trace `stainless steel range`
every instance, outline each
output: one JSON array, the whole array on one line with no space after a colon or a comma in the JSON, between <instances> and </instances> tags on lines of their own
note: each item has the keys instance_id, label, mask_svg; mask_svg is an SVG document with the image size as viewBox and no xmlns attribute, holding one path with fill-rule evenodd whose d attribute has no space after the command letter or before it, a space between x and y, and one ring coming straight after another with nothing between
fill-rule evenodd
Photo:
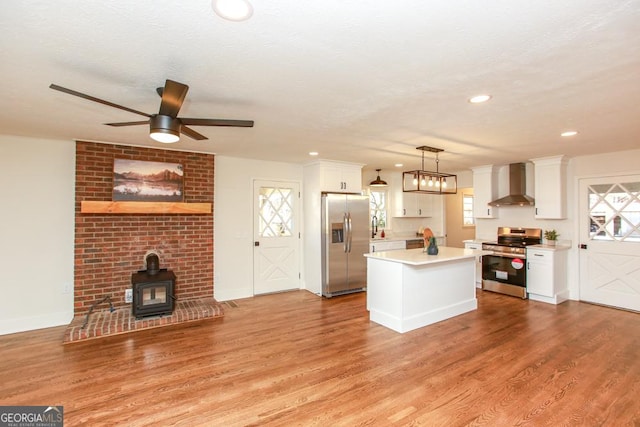
<instances>
[{"instance_id":1,"label":"stainless steel range","mask_svg":"<svg viewBox=\"0 0 640 427\"><path fill-rule=\"evenodd\" d=\"M482 249L486 251L492 251L492 254L484 255L482 259L482 289L486 290L520 297L524 299L527 298L526 283L526 247L531 245L540 244L542 240L542 230L533 228L498 227L497 243L483 243Z\"/></svg>"}]
</instances>

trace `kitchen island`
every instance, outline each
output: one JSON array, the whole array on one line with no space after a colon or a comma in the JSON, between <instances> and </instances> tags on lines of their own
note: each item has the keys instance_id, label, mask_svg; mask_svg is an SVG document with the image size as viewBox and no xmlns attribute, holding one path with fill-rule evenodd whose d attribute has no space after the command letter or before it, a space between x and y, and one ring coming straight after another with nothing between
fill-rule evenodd
<instances>
[{"instance_id":1,"label":"kitchen island","mask_svg":"<svg viewBox=\"0 0 640 427\"><path fill-rule=\"evenodd\" d=\"M367 308L370 313L370 320L398 332L403 333L477 309L475 281L475 256L484 255L484 251L440 246L438 255L429 255L421 249L414 249L369 253L364 255L367 259Z\"/></svg>"}]
</instances>

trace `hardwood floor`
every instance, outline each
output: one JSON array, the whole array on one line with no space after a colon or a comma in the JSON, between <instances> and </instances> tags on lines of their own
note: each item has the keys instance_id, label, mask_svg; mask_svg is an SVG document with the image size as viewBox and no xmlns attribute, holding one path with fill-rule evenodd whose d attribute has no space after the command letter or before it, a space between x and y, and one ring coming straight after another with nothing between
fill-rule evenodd
<instances>
[{"instance_id":1,"label":"hardwood floor","mask_svg":"<svg viewBox=\"0 0 640 427\"><path fill-rule=\"evenodd\" d=\"M557 306L479 291L479 310L402 335L368 321L364 293L323 300L303 290L236 301L238 308L227 307L223 318L139 332L72 344L62 345L64 327L0 336L0 405L64 405L65 425L121 425L234 426L238 425L369 426L401 425L452 426L557 426L562 425L603 426L640 425L640 314L571 301Z\"/></svg>"}]
</instances>

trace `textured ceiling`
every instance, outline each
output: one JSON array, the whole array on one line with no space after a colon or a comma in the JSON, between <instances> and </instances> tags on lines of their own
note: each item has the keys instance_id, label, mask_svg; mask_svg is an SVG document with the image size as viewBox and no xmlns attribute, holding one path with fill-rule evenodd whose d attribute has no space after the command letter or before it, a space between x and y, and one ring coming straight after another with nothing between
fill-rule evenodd
<instances>
[{"instance_id":1,"label":"textured ceiling","mask_svg":"<svg viewBox=\"0 0 640 427\"><path fill-rule=\"evenodd\" d=\"M0 113L0 134L77 139L155 146L145 126L110 128L102 123L141 120L139 116L51 90L49 84L54 83L144 112L157 113L160 101L155 91L168 77L191 86L180 116L254 120L255 128L192 127L210 139L196 142L183 135L181 141L166 148L299 163L310 162L309 151L318 151L321 158L366 163L368 168L390 169L399 162L408 170L420 166L420 144L445 149L440 156L442 170L457 171L483 164L502 164L558 154L571 156L638 148L640 142L640 2L636 0L512 0L458 1L454 0L356 1L252 0L254 15L248 22L227 22L213 14L209 0L171 1L24 0L0 2L2 99L6 105ZM489 92L494 98L482 106L467 103L468 96ZM558 135L569 128L581 132L569 140Z\"/></svg>"}]
</instances>

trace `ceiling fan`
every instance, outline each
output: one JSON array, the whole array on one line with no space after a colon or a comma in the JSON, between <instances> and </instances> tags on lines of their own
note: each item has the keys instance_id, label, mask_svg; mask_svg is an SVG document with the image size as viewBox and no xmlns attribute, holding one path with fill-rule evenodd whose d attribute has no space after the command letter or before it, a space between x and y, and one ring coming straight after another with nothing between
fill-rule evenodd
<instances>
[{"instance_id":1,"label":"ceiling fan","mask_svg":"<svg viewBox=\"0 0 640 427\"><path fill-rule=\"evenodd\" d=\"M199 126L220 126L243 127L253 127L254 122L249 120L210 119L177 117L189 88L187 85L167 79L164 87L160 87L155 90L162 98L158 114L149 114L88 95L53 84L48 87L52 89L140 115L147 117L149 120L112 123L105 124L115 127L150 124L150 137L158 142L171 143L179 141L181 132L194 140L204 140L208 138L188 127L188 125Z\"/></svg>"}]
</instances>

